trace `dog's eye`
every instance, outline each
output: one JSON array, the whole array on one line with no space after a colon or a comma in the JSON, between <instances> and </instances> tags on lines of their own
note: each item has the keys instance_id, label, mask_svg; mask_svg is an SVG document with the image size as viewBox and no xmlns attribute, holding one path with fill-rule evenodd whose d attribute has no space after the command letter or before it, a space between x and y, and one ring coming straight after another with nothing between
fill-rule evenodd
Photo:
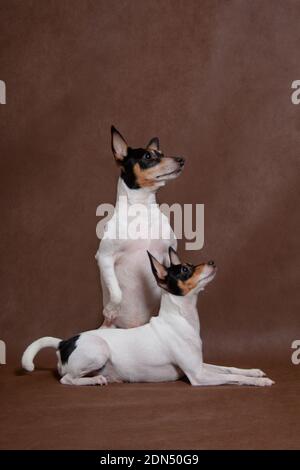
<instances>
[{"instance_id":1,"label":"dog's eye","mask_svg":"<svg viewBox=\"0 0 300 470\"><path fill-rule=\"evenodd\" d=\"M145 159L150 160L151 158L151 154L150 153L146 153L144 156Z\"/></svg>"},{"instance_id":2,"label":"dog's eye","mask_svg":"<svg viewBox=\"0 0 300 470\"><path fill-rule=\"evenodd\" d=\"M183 266L182 268L182 272L186 273L190 270L185 266Z\"/></svg>"}]
</instances>

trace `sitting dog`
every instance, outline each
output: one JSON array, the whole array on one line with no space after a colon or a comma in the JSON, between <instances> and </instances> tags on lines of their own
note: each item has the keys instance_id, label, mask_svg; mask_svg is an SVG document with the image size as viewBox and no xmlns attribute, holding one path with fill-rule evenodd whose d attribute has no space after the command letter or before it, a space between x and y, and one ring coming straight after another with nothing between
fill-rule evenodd
<instances>
[{"instance_id":1,"label":"sitting dog","mask_svg":"<svg viewBox=\"0 0 300 470\"><path fill-rule=\"evenodd\" d=\"M102 385L116 381L141 382L157 382L174 381L186 374L191 384L196 386L231 384L265 386L272 385L273 381L264 377L264 373L257 369L242 369L211 365L203 363L199 318L196 306L198 294L215 277L216 267L213 261L195 266L187 263L182 265L176 252L170 247L170 256L171 266L167 267L159 262L149 253L151 267L157 283L162 290L161 306L157 317L153 317L148 324L131 329L101 329L85 332L65 341L50 337L41 338L31 344L22 355L22 366L30 372L34 369L33 359L40 349L51 346L57 350L59 372L62 377L60 383L70 385Z\"/></svg>"},{"instance_id":2,"label":"sitting dog","mask_svg":"<svg viewBox=\"0 0 300 470\"><path fill-rule=\"evenodd\" d=\"M158 138L151 139L146 148L130 148L119 132L112 126L111 130L112 150L116 161L121 170L121 174L118 182L117 199L114 215L109 221L95 257L100 268L104 308L103 312L104 318L103 326L127 328L139 326L148 322L153 313L158 311L161 294L153 278L147 258L147 250L151 251L156 256L165 261L168 255L168 246L177 247L177 241L166 216L160 211L155 198L156 191L168 181L177 177L182 171L184 164L184 158L166 156L160 151ZM138 225L130 234L120 237L116 237L117 232L127 228L129 222L133 228L137 217L133 215L129 217L124 210L125 202L128 208L140 207L144 209L143 215L138 214ZM137 232L140 228L141 223L148 228L148 234L146 238L140 237ZM162 238L162 232L167 236Z\"/></svg>"}]
</instances>

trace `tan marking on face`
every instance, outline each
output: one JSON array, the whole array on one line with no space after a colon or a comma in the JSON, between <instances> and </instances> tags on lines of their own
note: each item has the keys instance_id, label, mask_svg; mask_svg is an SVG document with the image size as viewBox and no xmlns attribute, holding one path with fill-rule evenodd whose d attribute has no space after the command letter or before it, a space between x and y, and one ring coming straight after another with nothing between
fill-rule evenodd
<instances>
[{"instance_id":1,"label":"tan marking on face","mask_svg":"<svg viewBox=\"0 0 300 470\"><path fill-rule=\"evenodd\" d=\"M196 266L195 270L193 274L190 278L185 281L179 280L178 282L178 286L181 290L184 296L185 295L187 294L196 287L199 281L199 279L203 270L205 266L205 264L203 264L201 265Z\"/></svg>"},{"instance_id":2,"label":"tan marking on face","mask_svg":"<svg viewBox=\"0 0 300 470\"><path fill-rule=\"evenodd\" d=\"M141 187L150 187L154 185L154 181L155 177L154 167L148 169L142 170L138 163L136 163L133 168L134 173L136 177L136 181L140 188Z\"/></svg>"}]
</instances>

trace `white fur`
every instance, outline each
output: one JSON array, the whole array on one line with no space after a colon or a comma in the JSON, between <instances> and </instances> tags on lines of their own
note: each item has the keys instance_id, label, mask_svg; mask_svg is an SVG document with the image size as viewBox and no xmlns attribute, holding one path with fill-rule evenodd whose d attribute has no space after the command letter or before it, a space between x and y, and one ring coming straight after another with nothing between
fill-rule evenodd
<instances>
[{"instance_id":1,"label":"white fur","mask_svg":"<svg viewBox=\"0 0 300 470\"><path fill-rule=\"evenodd\" d=\"M117 326L123 328L129 328L139 326L148 322L151 316L155 314L159 308L161 293L152 274L147 254L147 250L163 262L168 260L168 249L170 245L176 250L177 242L175 236L171 228L167 217L162 214L158 206L154 209L156 202L155 193L158 187L163 185L165 181L157 184L155 190L151 188L130 189L120 177L118 184L117 198L115 212L106 227L106 231L96 254L96 258L100 269L103 297L105 326ZM117 226L127 226L128 220L122 220L120 205L120 200L124 200L125 197L129 206L136 204L142 204L146 210L144 218L148 217L152 207L151 229L154 234L160 220L164 227L164 232L169 233L169 237L165 239L157 239L149 237L148 239L115 239L114 235ZM134 221L133 217L130 222Z\"/></svg>"},{"instance_id":2,"label":"white fur","mask_svg":"<svg viewBox=\"0 0 300 470\"><path fill-rule=\"evenodd\" d=\"M268 386L274 383L269 379L263 377L264 373L257 369L241 369L203 364L202 347L199 319L196 306L198 293L213 279L215 271L211 266L206 265L200 276L197 286L185 296L175 296L163 290L161 305L158 317L153 317L148 324L133 329L109 329L101 328L97 330L88 331L80 335L75 348L66 364L62 365L59 357L58 370L62 376L61 383L77 385L102 385L114 381L145 382L152 382L173 381L185 374L188 378L191 384L196 386L230 384ZM28 347L23 356L22 363L27 370L32 370L34 353L43 347L54 345L58 339L42 338ZM93 377L85 377L89 374Z\"/></svg>"}]
</instances>

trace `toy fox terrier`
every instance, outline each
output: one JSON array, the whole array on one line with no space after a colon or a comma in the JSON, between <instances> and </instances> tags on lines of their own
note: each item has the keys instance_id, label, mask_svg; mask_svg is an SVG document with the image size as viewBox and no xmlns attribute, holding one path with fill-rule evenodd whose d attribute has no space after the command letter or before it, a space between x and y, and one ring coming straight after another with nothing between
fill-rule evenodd
<instances>
[{"instance_id":1,"label":"toy fox terrier","mask_svg":"<svg viewBox=\"0 0 300 470\"><path fill-rule=\"evenodd\" d=\"M198 294L216 275L216 267L213 261L195 266L187 263L182 264L176 252L171 247L169 253L171 265L167 267L149 253L151 268L158 285L162 290L161 304L158 316L152 318L148 324L130 329L107 329L103 328L82 333L67 340L50 337L41 338L31 344L23 354L22 365L28 371L32 371L34 367L33 360L38 351L46 347L54 347L57 351L59 372L62 377L60 383L71 385L103 385L114 381L143 382L158 382L173 381L185 375L192 385L199 386L228 384L268 386L274 384L260 369L242 369L205 364L203 360L199 319L196 306Z\"/></svg>"},{"instance_id":2,"label":"toy fox terrier","mask_svg":"<svg viewBox=\"0 0 300 470\"><path fill-rule=\"evenodd\" d=\"M182 171L184 164L184 159L180 157L165 156L160 149L158 138L152 138L146 148L132 148L128 146L125 140L117 130L112 126L111 130L112 150L116 161L121 171L118 183L117 198L114 215L109 221L97 252L96 257L100 270L103 295L104 314L104 326L109 327L115 326L123 328L129 328L139 326L148 322L153 313L158 311L160 299L160 291L154 281L147 258L147 249L160 259L166 261L169 246L177 248L177 241L166 216L161 213L155 199L156 191L168 181L177 177ZM143 239L139 237L137 230L129 235L121 238L116 238L117 229L127 226L128 220L124 220L124 213L122 207L124 199L129 207L136 205L144 207L143 217L139 214L138 225L151 223L148 237ZM132 227L137 217L133 216L129 218ZM161 233L168 234L161 238Z\"/></svg>"}]
</instances>

